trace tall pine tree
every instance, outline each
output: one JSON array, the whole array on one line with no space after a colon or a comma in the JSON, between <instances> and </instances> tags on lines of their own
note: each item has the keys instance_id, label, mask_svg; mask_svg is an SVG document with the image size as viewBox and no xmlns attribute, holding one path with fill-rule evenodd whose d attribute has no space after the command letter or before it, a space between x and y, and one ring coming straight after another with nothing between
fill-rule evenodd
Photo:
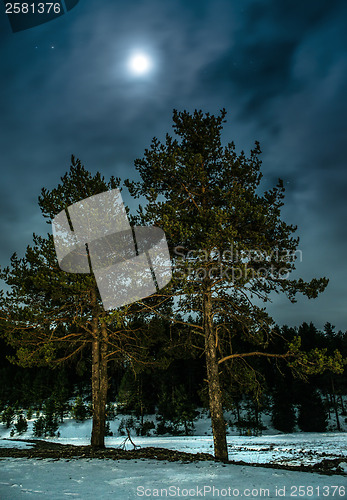
<instances>
[{"instance_id":1,"label":"tall pine tree","mask_svg":"<svg viewBox=\"0 0 347 500\"><path fill-rule=\"evenodd\" d=\"M193 114L174 110L173 116L175 139L168 134L164 143L155 138L141 159L136 160L135 164L142 180L137 183L128 181L127 185L132 195L145 197L147 204L140 208L135 223L157 225L165 231L170 247L174 269L173 280L160 294L162 298L176 296L177 313L191 315L190 328L204 338L204 346L209 394L209 402L214 440L215 458L227 461L226 425L224 420L220 376L221 364L239 359L246 363L248 356L281 357L290 360L297 370L314 361L300 356L298 343L288 345L285 352L272 354L266 351L272 332L272 321L263 308L257 306L254 299L266 301L272 291L285 293L293 302L298 291L312 299L325 289L328 280L323 278L306 283L302 279L289 280L287 275L295 268L295 255L299 240L293 237L296 227L285 223L281 218L284 190L282 181L268 191L260 192L261 171L260 148L258 142L248 157L243 152L237 154L233 143L222 146L221 135L226 113L224 109L218 117L195 110ZM256 348L250 352L234 352L231 335L237 330Z\"/></svg>"},{"instance_id":2,"label":"tall pine tree","mask_svg":"<svg viewBox=\"0 0 347 500\"><path fill-rule=\"evenodd\" d=\"M0 296L0 311L1 330L7 342L15 348L17 356L11 360L23 366L32 366L49 365L54 367L84 351L91 357L92 372L91 377L93 412L93 423L91 439L91 445L97 448L104 447L105 423L105 407L107 398L108 380L107 367L110 360L116 358L125 361L128 366L135 366L140 360L144 361L146 349L138 349L141 335L145 334L145 323L141 319L141 315L136 313L136 305L125 306L117 310L107 312L103 309L100 297L93 274L73 274L62 271L59 267L55 251L52 233L44 237L33 234L33 245L27 247L24 257L20 258L15 254L11 257L10 266L0 270L0 277L10 286L10 291ZM93 176L82 166L80 161L72 157L71 169L62 177L61 182L56 188L51 190L43 189L39 198L39 205L43 215L49 224L58 213L74 203L91 196L119 187L120 180L113 177L107 182L98 172Z\"/></svg>"}]
</instances>

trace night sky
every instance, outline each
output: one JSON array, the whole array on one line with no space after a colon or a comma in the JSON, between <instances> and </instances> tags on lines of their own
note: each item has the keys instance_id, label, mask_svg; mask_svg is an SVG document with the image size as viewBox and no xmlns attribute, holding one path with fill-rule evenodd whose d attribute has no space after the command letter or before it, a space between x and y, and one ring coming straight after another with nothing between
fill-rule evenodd
<instances>
[{"instance_id":1,"label":"night sky","mask_svg":"<svg viewBox=\"0 0 347 500\"><path fill-rule=\"evenodd\" d=\"M329 0L117 0L81 0L71 11L57 19L33 28L13 33L3 7L0 3L0 117L1 177L0 188L1 232L0 265L7 265L12 252L22 255L34 232L43 234L50 230L40 212L37 201L42 187L54 188L69 168L72 153L92 172L100 171L107 178L112 175L135 179L134 158L142 157L153 136L164 139L166 131L172 134L172 109L201 110L216 114L224 107L228 113L223 135L225 143L234 140L238 151L248 151L258 139L263 152L263 188L271 186L281 177L286 187L286 199L283 214L286 221L297 224L303 260L298 264L295 276L307 279L324 276L331 279L327 289L317 300L300 299L294 306L285 298L276 296L269 310L279 324L298 325L304 321L312 321L321 329L327 320L340 329L347 330L347 200L346 138L347 127L347 1ZM131 67L131 58L136 54L146 55L148 68Z\"/></svg>"}]
</instances>

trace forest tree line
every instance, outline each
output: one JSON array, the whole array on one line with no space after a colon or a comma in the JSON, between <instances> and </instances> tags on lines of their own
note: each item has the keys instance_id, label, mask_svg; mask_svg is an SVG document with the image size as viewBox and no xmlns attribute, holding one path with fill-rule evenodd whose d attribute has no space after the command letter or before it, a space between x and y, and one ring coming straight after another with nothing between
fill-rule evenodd
<instances>
[{"instance_id":1,"label":"forest tree line","mask_svg":"<svg viewBox=\"0 0 347 500\"><path fill-rule=\"evenodd\" d=\"M156 414L159 422L155 430L158 434L169 433L181 433L188 434L192 431L199 409L208 409L208 401L204 358L187 345L167 355L167 345L173 342L175 333L164 320L152 324L153 331L152 352L159 362L154 368L147 367L137 373L128 365L116 363L109 366L109 388L106 414L108 420L112 420L116 413L129 417L122 426L131 426L136 419L135 431L145 434L155 426L149 425L148 415ZM299 430L322 432L327 430L327 419L332 417L333 430L341 430L341 423L347 419L346 403L343 398L346 394L346 368L342 374L326 371L322 374L312 375L303 380L295 378L286 365L275 367L265 359L260 359L248 365L248 377L241 376L237 381L234 373L224 373L222 381L224 410L234 415L227 423L236 426L240 432L262 433L263 427L261 414L270 413L274 428L283 432L292 432L296 425ZM81 421L91 416L91 398L90 359L81 357L54 369L46 367L21 367L12 363L7 359L14 355L13 349L1 341L0 356L0 411L3 423L7 423L9 415L13 415L10 424L14 424L22 413L30 418L43 413L55 421L51 428L55 433L59 424L69 415ZM347 353L347 332L338 331L328 322L321 332L311 323L304 323L299 327L277 327L281 334L289 341L298 336L302 339L302 349L308 352L317 346L332 355L337 349L345 358Z\"/></svg>"}]
</instances>

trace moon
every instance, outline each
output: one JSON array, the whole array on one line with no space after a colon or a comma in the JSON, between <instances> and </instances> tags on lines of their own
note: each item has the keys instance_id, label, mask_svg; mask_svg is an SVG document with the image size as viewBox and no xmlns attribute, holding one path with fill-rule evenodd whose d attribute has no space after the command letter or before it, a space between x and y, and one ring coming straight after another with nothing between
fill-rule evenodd
<instances>
[{"instance_id":1,"label":"moon","mask_svg":"<svg viewBox=\"0 0 347 500\"><path fill-rule=\"evenodd\" d=\"M151 70L152 64L150 57L147 54L143 53L135 53L130 57L129 62L129 68L133 74L138 75L142 75L146 74Z\"/></svg>"}]
</instances>

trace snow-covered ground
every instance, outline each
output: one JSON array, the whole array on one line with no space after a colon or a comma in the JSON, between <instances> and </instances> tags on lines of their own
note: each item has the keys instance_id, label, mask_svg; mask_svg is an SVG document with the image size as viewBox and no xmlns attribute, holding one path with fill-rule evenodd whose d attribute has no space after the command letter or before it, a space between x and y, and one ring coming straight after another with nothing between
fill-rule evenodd
<instances>
[{"instance_id":1,"label":"snow-covered ground","mask_svg":"<svg viewBox=\"0 0 347 500\"><path fill-rule=\"evenodd\" d=\"M347 444L347 433L294 433L260 436L228 436L229 459L233 461L243 461L247 463L300 465L301 464L310 465L318 462L325 458L331 459L346 456ZM205 436L162 436L144 437L132 436L132 440L137 446L144 447L154 446L191 453L208 453L213 454L213 437ZM91 425L89 421L79 425L72 421L64 424L60 427L61 436L57 438L45 438L48 440L64 444L85 445L90 444L90 437ZM5 435L0 440L0 447L31 447L31 444L16 440ZM106 437L106 447L120 447L125 440L124 436ZM22 434L21 439L32 439L32 433ZM133 449L132 444L128 441L125 446L126 449Z\"/></svg>"},{"instance_id":2,"label":"snow-covered ground","mask_svg":"<svg viewBox=\"0 0 347 500\"><path fill-rule=\"evenodd\" d=\"M263 422L267 428L261 436L240 436L237 429L228 427L228 435L229 459L233 461L241 461L260 464L271 463L294 465L310 465L320 461L325 458L338 458L346 455L347 445L347 432L306 433L302 432L284 434L272 428L269 415L263 415ZM143 447L152 446L193 453L203 452L213 454L213 441L210 420L206 412L201 412L200 418L195 422L195 428L192 436L157 436L151 431L152 435L147 437L137 436L135 430L131 430L132 439L136 445ZM64 444L89 445L92 426L91 418L81 423L71 418L66 418L59 428L59 437L45 439ZM106 446L113 447L120 447L125 440L125 436L119 435L119 426L122 420L129 416L118 415L109 425L113 435L106 438ZM6 429L4 424L0 424L0 447L21 446L30 446L30 444L14 440L18 436L10 437L10 429ZM32 430L34 419L29 422L28 431L20 435L20 439L34 439ZM152 415L145 418L156 422L156 417ZM132 444L128 441L125 449L133 449Z\"/></svg>"},{"instance_id":3,"label":"snow-covered ground","mask_svg":"<svg viewBox=\"0 0 347 500\"><path fill-rule=\"evenodd\" d=\"M185 499L204 498L208 499L241 497L274 499L296 497L315 499L330 498L341 499L346 497L347 482L344 476L325 476L311 473L297 472L206 462L184 464L175 462L166 463L153 460L116 461L110 460L62 460L6 459L1 461L0 478L0 500L33 499L59 500L73 498L79 499L118 500L146 498L176 498Z\"/></svg>"},{"instance_id":4,"label":"snow-covered ground","mask_svg":"<svg viewBox=\"0 0 347 500\"><path fill-rule=\"evenodd\" d=\"M39 499L90 498L109 499L162 498L232 498L236 497L263 498L297 497L306 498L346 498L347 476L325 476L314 473L301 472L209 462L184 463L149 460L105 460L87 459L65 460L12 459L6 458L0 462L0 500L11 500L26 498ZM265 464L310 465L325 459L346 457L345 463L339 465L347 473L347 432L281 434L269 426L263 436L239 436L236 430L230 429L228 437L229 459L248 463ZM201 452L213 453L213 440L211 435L209 419L204 415L196 423L194 436L159 436L139 437L132 431L132 438L135 444L142 447L153 446L194 453ZM59 437L48 439L64 444L84 445L90 443L91 420L79 423L67 418L59 428ZM17 439L33 439L31 420L26 434L10 438L10 430L0 423L0 447L27 447L33 445ZM120 447L126 438L117 432L122 417L118 416L110 425L114 435L106 438L106 446ZM127 443L127 449L133 449L132 443Z\"/></svg>"}]
</instances>

